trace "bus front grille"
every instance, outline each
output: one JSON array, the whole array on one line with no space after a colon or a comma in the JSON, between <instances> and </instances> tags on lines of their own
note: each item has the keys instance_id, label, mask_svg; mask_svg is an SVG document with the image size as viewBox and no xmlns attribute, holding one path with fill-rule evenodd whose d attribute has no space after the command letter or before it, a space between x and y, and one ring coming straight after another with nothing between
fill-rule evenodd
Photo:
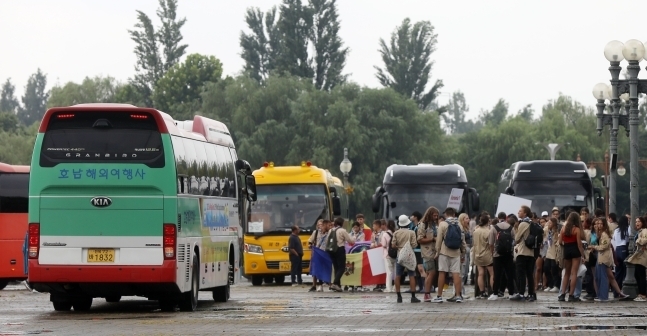
<instances>
[{"instance_id":1,"label":"bus front grille","mask_svg":"<svg viewBox=\"0 0 647 336\"><path fill-rule=\"evenodd\" d=\"M279 261L266 261L266 265L267 269L279 269ZM302 268L308 268L310 263L310 261L309 260L305 260L303 261L302 262Z\"/></svg>"}]
</instances>

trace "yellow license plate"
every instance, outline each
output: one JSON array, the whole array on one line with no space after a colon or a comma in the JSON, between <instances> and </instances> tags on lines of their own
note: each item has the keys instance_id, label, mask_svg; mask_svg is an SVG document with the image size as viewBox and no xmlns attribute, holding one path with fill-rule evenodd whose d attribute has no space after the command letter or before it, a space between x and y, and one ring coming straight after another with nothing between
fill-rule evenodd
<instances>
[{"instance_id":1,"label":"yellow license plate","mask_svg":"<svg viewBox=\"0 0 647 336\"><path fill-rule=\"evenodd\" d=\"M291 269L291 262L280 262L279 265L279 270L282 271L290 271Z\"/></svg>"},{"instance_id":2,"label":"yellow license plate","mask_svg":"<svg viewBox=\"0 0 647 336\"><path fill-rule=\"evenodd\" d=\"M88 253L87 262L106 262L111 263L115 261L115 250L113 249L88 249Z\"/></svg>"}]
</instances>

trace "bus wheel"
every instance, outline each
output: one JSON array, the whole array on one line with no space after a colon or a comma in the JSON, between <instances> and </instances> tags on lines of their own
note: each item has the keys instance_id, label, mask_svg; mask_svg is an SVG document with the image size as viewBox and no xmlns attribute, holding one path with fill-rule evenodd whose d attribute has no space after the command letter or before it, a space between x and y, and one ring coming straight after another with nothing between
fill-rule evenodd
<instances>
[{"instance_id":1,"label":"bus wheel","mask_svg":"<svg viewBox=\"0 0 647 336\"><path fill-rule=\"evenodd\" d=\"M274 277L272 276L265 276L263 279L265 284L272 284L274 280Z\"/></svg>"},{"instance_id":2,"label":"bus wheel","mask_svg":"<svg viewBox=\"0 0 647 336\"><path fill-rule=\"evenodd\" d=\"M198 300L199 286L199 266L197 254L193 256L193 271L191 285L191 289L189 292L182 294L182 298L179 303L179 307L181 311L195 311L197 307Z\"/></svg>"},{"instance_id":3,"label":"bus wheel","mask_svg":"<svg viewBox=\"0 0 647 336\"><path fill-rule=\"evenodd\" d=\"M121 300L121 296L117 295L113 295L115 296L106 296L105 298L106 302L111 303L117 303Z\"/></svg>"},{"instance_id":4,"label":"bus wheel","mask_svg":"<svg viewBox=\"0 0 647 336\"><path fill-rule=\"evenodd\" d=\"M93 298L91 297L84 297L86 298L82 298L77 301L73 302L72 305L74 309L74 311L88 311L91 309Z\"/></svg>"},{"instance_id":5,"label":"bus wheel","mask_svg":"<svg viewBox=\"0 0 647 336\"><path fill-rule=\"evenodd\" d=\"M259 276L251 276L251 281L253 286L261 286L263 282L263 277Z\"/></svg>"},{"instance_id":6,"label":"bus wheel","mask_svg":"<svg viewBox=\"0 0 647 336\"><path fill-rule=\"evenodd\" d=\"M55 301L54 300L53 305L55 311L70 311L72 307L72 304L68 302Z\"/></svg>"},{"instance_id":7,"label":"bus wheel","mask_svg":"<svg viewBox=\"0 0 647 336\"><path fill-rule=\"evenodd\" d=\"M171 300L160 300L159 303L161 311L166 312L174 312L177 304L175 301Z\"/></svg>"},{"instance_id":8,"label":"bus wheel","mask_svg":"<svg viewBox=\"0 0 647 336\"><path fill-rule=\"evenodd\" d=\"M274 281L277 283L275 284L281 285L285 283L285 276L283 275L277 275L279 276L275 276Z\"/></svg>"},{"instance_id":9,"label":"bus wheel","mask_svg":"<svg viewBox=\"0 0 647 336\"><path fill-rule=\"evenodd\" d=\"M0 281L0 290L4 289L8 284L8 281Z\"/></svg>"}]
</instances>

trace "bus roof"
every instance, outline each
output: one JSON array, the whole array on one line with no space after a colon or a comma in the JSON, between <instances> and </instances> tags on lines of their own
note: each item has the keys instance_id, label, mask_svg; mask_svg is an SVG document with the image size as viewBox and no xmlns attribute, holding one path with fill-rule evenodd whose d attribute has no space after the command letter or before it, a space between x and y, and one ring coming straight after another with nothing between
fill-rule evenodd
<instances>
[{"instance_id":1,"label":"bus roof","mask_svg":"<svg viewBox=\"0 0 647 336\"><path fill-rule=\"evenodd\" d=\"M585 163L580 161L554 160L536 160L534 161L522 161L514 163L514 170L511 177L515 180L536 179L580 179L591 180Z\"/></svg>"},{"instance_id":2,"label":"bus roof","mask_svg":"<svg viewBox=\"0 0 647 336\"><path fill-rule=\"evenodd\" d=\"M0 163L0 172L7 173L29 173L30 171L30 166L26 165L11 165L4 163Z\"/></svg>"},{"instance_id":3,"label":"bus roof","mask_svg":"<svg viewBox=\"0 0 647 336\"><path fill-rule=\"evenodd\" d=\"M395 164L388 167L384 176L383 184L444 184L467 183L467 178L463 167L457 164L439 165L428 164L406 165L401 165Z\"/></svg>"},{"instance_id":4,"label":"bus roof","mask_svg":"<svg viewBox=\"0 0 647 336\"><path fill-rule=\"evenodd\" d=\"M93 103L89 104L82 104L66 107L57 107L47 110L42 120L39 130L40 133L44 133L53 114L62 113L109 112L117 112L146 113L151 115L155 120L161 133L166 133L192 139L214 143L234 148L234 144L230 134L226 125L218 121L201 116L195 115L193 120L185 121L176 121L168 114L152 108L142 108L127 104L99 103Z\"/></svg>"},{"instance_id":5,"label":"bus roof","mask_svg":"<svg viewBox=\"0 0 647 336\"><path fill-rule=\"evenodd\" d=\"M268 166L256 170L252 173L255 177L257 185L270 184L308 184L315 183L332 184L334 183L332 175L327 170L313 166Z\"/></svg>"}]
</instances>

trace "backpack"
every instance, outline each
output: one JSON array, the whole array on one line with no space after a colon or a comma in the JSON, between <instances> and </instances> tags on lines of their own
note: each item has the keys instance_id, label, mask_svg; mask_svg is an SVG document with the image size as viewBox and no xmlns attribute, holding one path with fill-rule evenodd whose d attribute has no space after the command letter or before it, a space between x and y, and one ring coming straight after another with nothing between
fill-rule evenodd
<instances>
[{"instance_id":1,"label":"backpack","mask_svg":"<svg viewBox=\"0 0 647 336\"><path fill-rule=\"evenodd\" d=\"M513 244L512 231L513 227L511 226L507 229L502 229L497 225L493 225L497 233L495 243L496 252L500 255L508 255L512 254L513 250Z\"/></svg>"},{"instance_id":2,"label":"backpack","mask_svg":"<svg viewBox=\"0 0 647 336\"><path fill-rule=\"evenodd\" d=\"M387 252L389 257L395 259L397 258L398 251L397 247L393 247L392 244L393 234L387 231L386 233L390 236L391 239L389 240Z\"/></svg>"},{"instance_id":3,"label":"backpack","mask_svg":"<svg viewBox=\"0 0 647 336\"><path fill-rule=\"evenodd\" d=\"M528 237L524 240L524 244L529 248L537 250L541 247L543 240L543 230L539 224L533 222L529 222L530 227L529 228L529 233Z\"/></svg>"},{"instance_id":4,"label":"backpack","mask_svg":"<svg viewBox=\"0 0 647 336\"><path fill-rule=\"evenodd\" d=\"M446 247L450 249L460 249L463 238L462 240L462 232L458 224L449 224L444 240Z\"/></svg>"},{"instance_id":5,"label":"backpack","mask_svg":"<svg viewBox=\"0 0 647 336\"><path fill-rule=\"evenodd\" d=\"M328 240L326 247L326 251L334 253L338 250L339 246L338 247L337 237L336 233L337 229L333 229L335 230L331 230L329 235Z\"/></svg>"}]
</instances>

